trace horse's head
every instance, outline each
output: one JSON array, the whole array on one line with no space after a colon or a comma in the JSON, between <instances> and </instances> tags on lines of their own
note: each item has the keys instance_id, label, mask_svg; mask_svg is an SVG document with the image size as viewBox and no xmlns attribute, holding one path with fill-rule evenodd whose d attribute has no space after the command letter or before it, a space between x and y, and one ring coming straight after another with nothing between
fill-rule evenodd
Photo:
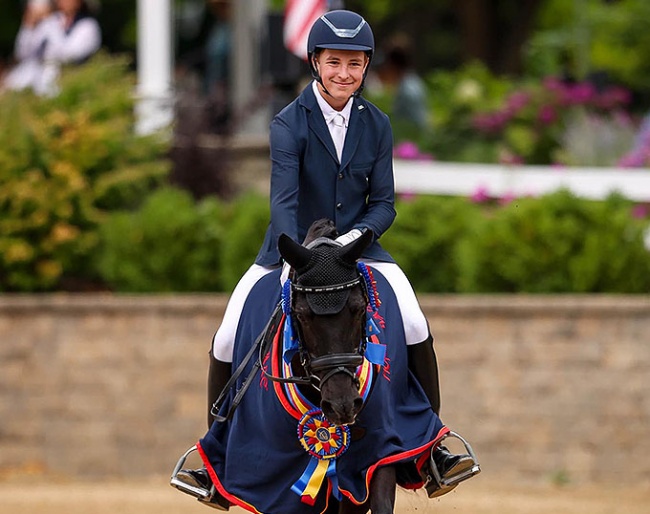
<instances>
[{"instance_id":1,"label":"horse's head","mask_svg":"<svg viewBox=\"0 0 650 514\"><path fill-rule=\"evenodd\" d=\"M325 237L316 238L305 247L300 245L283 234L279 240L279 249L282 256L294 268L291 313L302 348L303 367L309 375L316 377L321 396L321 408L325 416L334 424L351 424L363 405L358 389L359 385L355 374L357 367L364 361L359 347L365 335L365 319L367 299L363 283L355 263L372 239L372 231L367 231L360 238L345 246Z\"/></svg>"}]
</instances>

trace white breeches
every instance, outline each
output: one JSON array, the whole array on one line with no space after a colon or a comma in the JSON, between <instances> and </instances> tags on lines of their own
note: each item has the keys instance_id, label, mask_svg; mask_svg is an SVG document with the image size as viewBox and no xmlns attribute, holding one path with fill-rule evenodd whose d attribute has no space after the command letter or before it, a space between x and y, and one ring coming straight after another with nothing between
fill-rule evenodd
<instances>
[{"instance_id":1,"label":"white breeches","mask_svg":"<svg viewBox=\"0 0 650 514\"><path fill-rule=\"evenodd\" d=\"M368 265L381 273L390 284L396 296L404 324L406 344L416 344L425 340L429 335L428 323L420 307L414 291L408 279L399 266L394 263L364 260ZM234 340L241 313L249 293L258 280L275 269L253 264L244 274L233 291L226 308L222 322L214 337L212 346L214 357L223 362L232 362Z\"/></svg>"}]
</instances>

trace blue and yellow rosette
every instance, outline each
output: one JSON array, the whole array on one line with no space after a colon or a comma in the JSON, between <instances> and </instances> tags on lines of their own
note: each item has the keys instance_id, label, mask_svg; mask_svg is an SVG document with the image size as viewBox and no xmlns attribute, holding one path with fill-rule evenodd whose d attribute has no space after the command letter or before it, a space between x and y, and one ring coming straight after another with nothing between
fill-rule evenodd
<instances>
[{"instance_id":1,"label":"blue and yellow rosette","mask_svg":"<svg viewBox=\"0 0 650 514\"><path fill-rule=\"evenodd\" d=\"M293 492L301 496L301 502L314 506L316 497L326 477L332 483L332 491L337 499L341 499L336 472L336 459L348 449L350 438L349 428L345 426L333 425L327 420L320 409L313 409L304 414L298 424L297 432L300 443L311 456L310 462L302 475L291 488Z\"/></svg>"}]
</instances>

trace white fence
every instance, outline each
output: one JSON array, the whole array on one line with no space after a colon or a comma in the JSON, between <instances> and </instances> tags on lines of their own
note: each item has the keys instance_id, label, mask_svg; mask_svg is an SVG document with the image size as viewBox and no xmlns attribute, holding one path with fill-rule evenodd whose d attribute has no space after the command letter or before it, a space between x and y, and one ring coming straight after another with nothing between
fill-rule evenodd
<instances>
[{"instance_id":1,"label":"white fence","mask_svg":"<svg viewBox=\"0 0 650 514\"><path fill-rule=\"evenodd\" d=\"M396 190L401 193L420 193L470 196L480 191L492 197L540 195L564 188L570 190L577 196L594 199L603 199L615 191L634 201L650 201L650 169L598 168L571 168L567 167L472 164L407 160L395 159L394 166Z\"/></svg>"}]
</instances>

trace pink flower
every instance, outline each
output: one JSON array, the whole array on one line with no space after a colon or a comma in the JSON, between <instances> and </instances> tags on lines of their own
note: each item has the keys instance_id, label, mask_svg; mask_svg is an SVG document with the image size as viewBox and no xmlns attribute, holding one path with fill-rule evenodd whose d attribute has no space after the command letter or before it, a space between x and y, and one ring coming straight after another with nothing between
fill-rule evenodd
<instances>
[{"instance_id":1,"label":"pink flower","mask_svg":"<svg viewBox=\"0 0 650 514\"><path fill-rule=\"evenodd\" d=\"M587 104L595 98L596 94L595 88L591 83L583 82L569 86L565 92L565 99L569 105L578 105Z\"/></svg>"},{"instance_id":2,"label":"pink flower","mask_svg":"<svg viewBox=\"0 0 650 514\"><path fill-rule=\"evenodd\" d=\"M557 77L550 76L543 79L543 86L546 90L557 93L564 91L566 85Z\"/></svg>"},{"instance_id":3,"label":"pink flower","mask_svg":"<svg viewBox=\"0 0 650 514\"><path fill-rule=\"evenodd\" d=\"M530 96L528 93L521 91L511 94L508 98L506 104L506 112L511 114L515 114L521 110L526 107L530 100Z\"/></svg>"},{"instance_id":4,"label":"pink flower","mask_svg":"<svg viewBox=\"0 0 650 514\"><path fill-rule=\"evenodd\" d=\"M395 148L394 151L395 156L402 159L411 159L409 160L417 159L419 155L419 149L415 143L406 141L398 144Z\"/></svg>"},{"instance_id":5,"label":"pink flower","mask_svg":"<svg viewBox=\"0 0 650 514\"><path fill-rule=\"evenodd\" d=\"M503 206L507 205L513 201L517 198L515 194L511 192L508 192L502 196L499 200L499 204Z\"/></svg>"},{"instance_id":6,"label":"pink flower","mask_svg":"<svg viewBox=\"0 0 650 514\"><path fill-rule=\"evenodd\" d=\"M480 131L489 134L499 133L505 126L511 117L509 113L504 111L496 111L498 112L491 113L477 114L473 119L473 127Z\"/></svg>"},{"instance_id":7,"label":"pink flower","mask_svg":"<svg viewBox=\"0 0 650 514\"><path fill-rule=\"evenodd\" d=\"M650 213L650 207L646 204L636 204L632 209L631 214L633 218L638 219L645 219Z\"/></svg>"},{"instance_id":8,"label":"pink flower","mask_svg":"<svg viewBox=\"0 0 650 514\"><path fill-rule=\"evenodd\" d=\"M417 197L417 194L413 191L406 191L399 193L399 199L405 202L410 202L414 201Z\"/></svg>"},{"instance_id":9,"label":"pink flower","mask_svg":"<svg viewBox=\"0 0 650 514\"><path fill-rule=\"evenodd\" d=\"M484 203L490 199L487 187L483 186L479 186L475 191L470 197L470 200L475 203Z\"/></svg>"},{"instance_id":10,"label":"pink flower","mask_svg":"<svg viewBox=\"0 0 650 514\"><path fill-rule=\"evenodd\" d=\"M501 151L499 157L499 161L501 164L512 165L521 165L525 163L525 161L523 157L519 155L513 153L509 151Z\"/></svg>"},{"instance_id":11,"label":"pink flower","mask_svg":"<svg viewBox=\"0 0 650 514\"><path fill-rule=\"evenodd\" d=\"M394 149L394 157L409 160L415 160L430 161L434 159L432 154L428 153L420 152L416 144L412 142L403 142L396 145Z\"/></svg>"},{"instance_id":12,"label":"pink flower","mask_svg":"<svg viewBox=\"0 0 650 514\"><path fill-rule=\"evenodd\" d=\"M605 109L611 109L629 104L631 100L631 94L629 90L618 86L614 86L607 89L595 98L595 104L599 107Z\"/></svg>"},{"instance_id":13,"label":"pink flower","mask_svg":"<svg viewBox=\"0 0 650 514\"><path fill-rule=\"evenodd\" d=\"M544 105L539 109L538 114L538 121L544 125L549 125L557 120L557 114L555 110L549 105Z\"/></svg>"}]
</instances>

